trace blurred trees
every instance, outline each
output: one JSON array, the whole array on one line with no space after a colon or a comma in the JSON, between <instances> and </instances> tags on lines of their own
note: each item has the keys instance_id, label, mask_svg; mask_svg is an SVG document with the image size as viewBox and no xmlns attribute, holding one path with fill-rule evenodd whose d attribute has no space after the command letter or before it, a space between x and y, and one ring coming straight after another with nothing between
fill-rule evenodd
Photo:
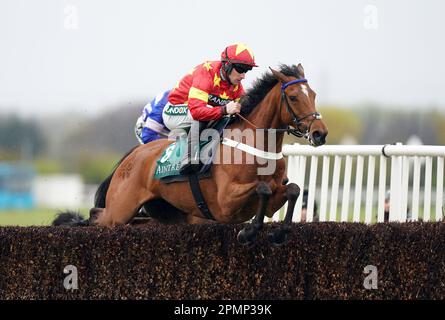
<instances>
[{"instance_id":1,"label":"blurred trees","mask_svg":"<svg viewBox=\"0 0 445 320\"><path fill-rule=\"evenodd\" d=\"M1 155L0 160L32 160L36 155L43 154L46 148L46 141L42 133L34 121L21 119L15 115L0 116L0 153Z\"/></svg>"},{"instance_id":2,"label":"blurred trees","mask_svg":"<svg viewBox=\"0 0 445 320\"><path fill-rule=\"evenodd\" d=\"M140 107L134 107L130 106L110 108L111 110L92 119L83 122L81 126L73 129L67 134L62 142L63 146L69 144L69 149L64 151L71 155L82 154L113 153L124 154L138 143L134 133L134 127L137 119L140 115L143 105L142 103Z\"/></svg>"},{"instance_id":3,"label":"blurred trees","mask_svg":"<svg viewBox=\"0 0 445 320\"><path fill-rule=\"evenodd\" d=\"M339 108L332 106L327 106L323 107L320 107L320 112L327 127L329 132L327 138L327 144L339 144L345 139L349 138L353 138L358 142L362 141L363 128L363 123L356 113L352 110Z\"/></svg>"},{"instance_id":4,"label":"blurred trees","mask_svg":"<svg viewBox=\"0 0 445 320\"><path fill-rule=\"evenodd\" d=\"M123 155L111 154L100 153L96 155L92 154L81 154L79 158L78 170L82 175L84 182L90 184L98 184L102 182L108 175L110 175L114 167L117 162Z\"/></svg>"},{"instance_id":5,"label":"blurred trees","mask_svg":"<svg viewBox=\"0 0 445 320\"><path fill-rule=\"evenodd\" d=\"M15 115L7 116L0 114L0 161L9 160L9 161L32 160L38 173L43 174L68 173L80 173L86 183L98 183L111 173L115 163L129 150L138 143L134 135L134 125L145 103L141 102L135 106L127 105L121 105L111 106L109 111L92 118L70 113L61 116L24 120Z\"/></svg>"},{"instance_id":6,"label":"blurred trees","mask_svg":"<svg viewBox=\"0 0 445 320\"><path fill-rule=\"evenodd\" d=\"M435 134L437 141L437 143L441 145L445 145L445 115L436 111L432 113L432 122L434 125L435 130Z\"/></svg>"},{"instance_id":7,"label":"blurred trees","mask_svg":"<svg viewBox=\"0 0 445 320\"><path fill-rule=\"evenodd\" d=\"M357 142L361 141L363 129L363 123L357 114L357 113L352 110L344 109L332 106L321 106L318 110L322 115L322 119L328 129L327 144L341 144L346 139L352 138ZM302 144L307 143L302 139L295 140L297 139L295 137L286 135L284 139L284 143L292 144L296 142Z\"/></svg>"},{"instance_id":8,"label":"blurred trees","mask_svg":"<svg viewBox=\"0 0 445 320\"><path fill-rule=\"evenodd\" d=\"M364 132L361 144L382 144L400 142L405 143L411 136L416 135L422 140L423 144L434 145L439 144L439 136L444 127L439 125L440 120L445 116L434 110L418 110L400 111L404 108L385 110L380 107L373 105L369 105L356 110L364 126Z\"/></svg>"},{"instance_id":9,"label":"blurred trees","mask_svg":"<svg viewBox=\"0 0 445 320\"><path fill-rule=\"evenodd\" d=\"M138 144L137 140L134 133L134 127L136 120L139 116L144 104L142 103L138 106L119 106L109 109L111 110L91 119L84 120L81 125L73 126L71 130L65 134L64 138L59 141L59 146L55 148L58 152L60 160L62 161L66 171L77 172L81 173L83 178L86 183L100 183L110 174L116 162L123 157L125 153Z\"/></svg>"}]
</instances>

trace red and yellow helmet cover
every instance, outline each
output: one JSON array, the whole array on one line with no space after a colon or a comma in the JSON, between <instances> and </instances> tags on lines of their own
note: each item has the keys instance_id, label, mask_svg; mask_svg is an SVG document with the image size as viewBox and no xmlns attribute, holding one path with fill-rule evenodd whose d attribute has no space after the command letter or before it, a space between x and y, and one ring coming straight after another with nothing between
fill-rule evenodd
<instances>
[{"instance_id":1,"label":"red and yellow helmet cover","mask_svg":"<svg viewBox=\"0 0 445 320\"><path fill-rule=\"evenodd\" d=\"M238 44L231 45L225 48L225 49L221 54L221 61L226 61L230 63L237 63L249 65L253 67L258 67L256 66L253 51L249 47L242 43L236 43Z\"/></svg>"}]
</instances>

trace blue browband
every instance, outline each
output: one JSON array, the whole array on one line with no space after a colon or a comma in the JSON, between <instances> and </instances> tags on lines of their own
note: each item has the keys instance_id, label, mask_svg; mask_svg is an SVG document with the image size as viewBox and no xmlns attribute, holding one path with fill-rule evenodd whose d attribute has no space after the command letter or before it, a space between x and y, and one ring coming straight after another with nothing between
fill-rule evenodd
<instances>
[{"instance_id":1,"label":"blue browband","mask_svg":"<svg viewBox=\"0 0 445 320\"><path fill-rule=\"evenodd\" d=\"M281 89L283 91L289 86L295 84L305 82L307 82L307 79L295 79L297 80L293 80L284 84L282 84Z\"/></svg>"}]
</instances>

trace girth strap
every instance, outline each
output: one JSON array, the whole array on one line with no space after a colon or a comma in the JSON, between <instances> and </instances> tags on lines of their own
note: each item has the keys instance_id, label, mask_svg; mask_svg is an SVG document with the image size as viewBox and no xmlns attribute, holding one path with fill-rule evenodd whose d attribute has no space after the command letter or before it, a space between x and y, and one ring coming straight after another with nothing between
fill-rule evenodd
<instances>
[{"instance_id":1,"label":"girth strap","mask_svg":"<svg viewBox=\"0 0 445 320\"><path fill-rule=\"evenodd\" d=\"M195 201L197 205L204 217L211 220L215 220L211 212L208 207L203 195L199 184L199 180L197 174L193 174L189 175L189 184Z\"/></svg>"}]
</instances>

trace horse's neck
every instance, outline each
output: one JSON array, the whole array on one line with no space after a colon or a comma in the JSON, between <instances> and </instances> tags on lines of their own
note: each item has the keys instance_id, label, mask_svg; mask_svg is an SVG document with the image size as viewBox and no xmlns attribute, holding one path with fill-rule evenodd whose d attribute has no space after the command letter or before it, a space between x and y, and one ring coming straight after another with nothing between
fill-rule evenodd
<instances>
[{"instance_id":1,"label":"horse's neck","mask_svg":"<svg viewBox=\"0 0 445 320\"><path fill-rule=\"evenodd\" d=\"M280 92L275 86L258 105L254 109L247 117L248 120L258 128L263 129L276 129L280 128L280 112L281 114L280 105ZM259 132L255 132L256 141L261 141L258 136L258 133L264 137L264 144L260 143L258 147L263 150L273 152L281 152L284 135L284 132L278 132L273 130L267 131L263 130L259 130ZM256 130L249 123L244 122L241 130L248 129Z\"/></svg>"}]
</instances>

